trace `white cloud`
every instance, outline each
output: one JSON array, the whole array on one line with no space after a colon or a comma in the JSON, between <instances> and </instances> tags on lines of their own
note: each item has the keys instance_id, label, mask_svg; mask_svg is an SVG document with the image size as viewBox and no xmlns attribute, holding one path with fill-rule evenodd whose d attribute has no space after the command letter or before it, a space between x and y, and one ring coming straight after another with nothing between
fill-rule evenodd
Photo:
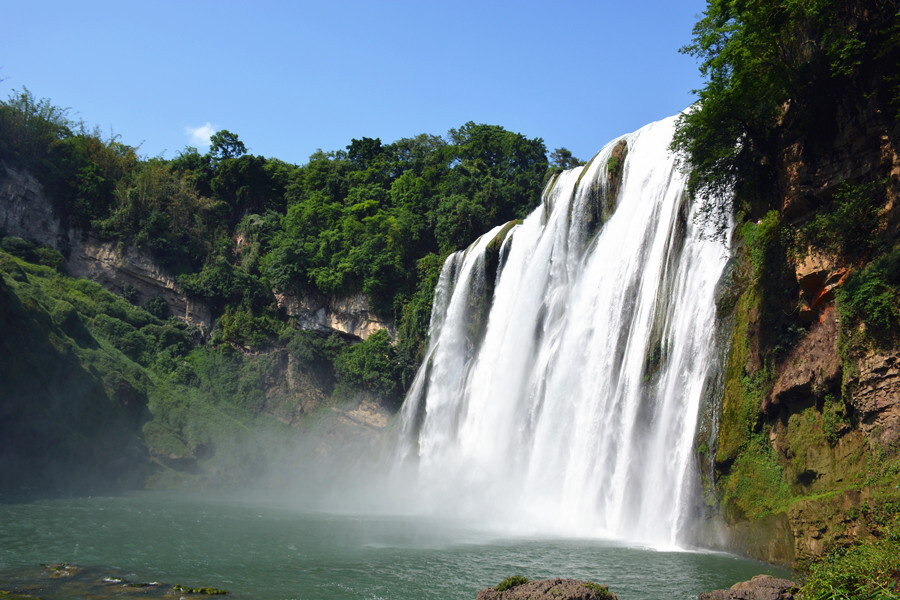
<instances>
[{"instance_id":1,"label":"white cloud","mask_svg":"<svg viewBox=\"0 0 900 600\"><path fill-rule=\"evenodd\" d=\"M216 130L211 123L208 122L203 125L198 127L185 127L185 133L190 136L190 144L198 148L206 148L210 146L210 137L214 134Z\"/></svg>"}]
</instances>

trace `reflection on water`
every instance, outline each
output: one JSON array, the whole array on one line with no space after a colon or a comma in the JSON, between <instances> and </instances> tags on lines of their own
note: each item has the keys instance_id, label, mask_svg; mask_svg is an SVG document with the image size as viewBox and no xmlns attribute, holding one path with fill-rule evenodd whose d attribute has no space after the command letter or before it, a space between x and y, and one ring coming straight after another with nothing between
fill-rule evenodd
<instances>
[{"instance_id":1,"label":"reflection on water","mask_svg":"<svg viewBox=\"0 0 900 600\"><path fill-rule=\"evenodd\" d=\"M694 598L701 591L724 587L762 572L783 576L787 573L759 563L721 554L653 551L594 540L567 539L499 538L460 523L438 520L299 512L287 507L211 499L187 498L173 494L143 493L123 497L71 499L0 505L0 582L8 582L43 563L67 563L105 568L132 582L160 581L223 588L240 598L273 599L397 599L401 598L474 599L477 590L517 573L534 579L560 576L594 580L608 585L623 599Z\"/></svg>"}]
</instances>

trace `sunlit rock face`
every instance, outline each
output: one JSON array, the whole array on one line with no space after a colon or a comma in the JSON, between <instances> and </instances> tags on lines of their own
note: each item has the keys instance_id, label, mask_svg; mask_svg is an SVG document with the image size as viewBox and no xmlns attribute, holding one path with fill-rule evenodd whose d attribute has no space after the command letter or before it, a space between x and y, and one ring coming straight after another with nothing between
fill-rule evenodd
<instances>
[{"instance_id":1,"label":"sunlit rock face","mask_svg":"<svg viewBox=\"0 0 900 600\"><path fill-rule=\"evenodd\" d=\"M697 207L685 194L684 178L668 148L675 122L668 118L608 144L588 165L561 173L545 189L542 205L521 223L505 231L500 226L447 260L437 287L427 355L401 411L399 458L416 473L419 503L516 531L616 537L661 546L677 545L690 526L695 503L695 435L700 407L716 370L714 289L729 255L724 241L705 228Z\"/></svg>"},{"instance_id":2,"label":"sunlit rock face","mask_svg":"<svg viewBox=\"0 0 900 600\"><path fill-rule=\"evenodd\" d=\"M278 305L289 316L296 318L299 328L323 332L327 333L333 331L364 340L377 331L387 330L392 337L395 333L393 322L377 315L371 306L367 296L361 293L346 297L327 296L310 291L299 293L290 291L276 294Z\"/></svg>"}]
</instances>

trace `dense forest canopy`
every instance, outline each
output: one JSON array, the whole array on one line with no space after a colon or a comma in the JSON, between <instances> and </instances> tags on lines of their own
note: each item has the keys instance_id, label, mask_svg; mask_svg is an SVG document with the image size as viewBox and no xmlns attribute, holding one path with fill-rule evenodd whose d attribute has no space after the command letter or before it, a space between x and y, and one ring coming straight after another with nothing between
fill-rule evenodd
<instances>
[{"instance_id":1,"label":"dense forest canopy","mask_svg":"<svg viewBox=\"0 0 900 600\"><path fill-rule=\"evenodd\" d=\"M69 112L23 89L0 104L0 160L10 167L25 167L41 180L67 224L97 231L102 237L149 250L162 265L177 275L183 290L203 300L219 319L216 339L246 347L262 347L276 339L287 323L278 310L273 293L315 291L325 295L365 294L376 312L397 324L399 361L406 378L418 361L426 336L433 287L444 256L467 245L491 226L526 215L537 203L550 166L543 142L498 127L470 122L442 136L424 134L386 144L376 138L353 139L345 150L315 152L304 166L250 154L237 134L223 129L212 136L209 152L202 154L190 146L171 159L140 157L136 148L100 134L69 118ZM554 168L567 168L580 163L564 148L554 151Z\"/></svg>"}]
</instances>

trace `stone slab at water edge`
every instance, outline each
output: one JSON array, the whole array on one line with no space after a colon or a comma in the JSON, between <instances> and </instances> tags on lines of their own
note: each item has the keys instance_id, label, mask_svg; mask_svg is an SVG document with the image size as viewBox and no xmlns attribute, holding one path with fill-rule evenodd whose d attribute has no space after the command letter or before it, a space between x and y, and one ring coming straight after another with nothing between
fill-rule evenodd
<instances>
[{"instance_id":1,"label":"stone slab at water edge","mask_svg":"<svg viewBox=\"0 0 900 600\"><path fill-rule=\"evenodd\" d=\"M737 583L728 590L716 590L712 592L699 594L698 600L793 600L802 598L798 593L799 587L795 582L785 579L775 578L768 575L757 575L748 581Z\"/></svg>"},{"instance_id":2,"label":"stone slab at water edge","mask_svg":"<svg viewBox=\"0 0 900 600\"><path fill-rule=\"evenodd\" d=\"M494 588L486 588L478 592L475 600L619 600L614 593L608 591L607 587L593 582L580 580L555 578L546 580L530 581L499 591Z\"/></svg>"}]
</instances>

